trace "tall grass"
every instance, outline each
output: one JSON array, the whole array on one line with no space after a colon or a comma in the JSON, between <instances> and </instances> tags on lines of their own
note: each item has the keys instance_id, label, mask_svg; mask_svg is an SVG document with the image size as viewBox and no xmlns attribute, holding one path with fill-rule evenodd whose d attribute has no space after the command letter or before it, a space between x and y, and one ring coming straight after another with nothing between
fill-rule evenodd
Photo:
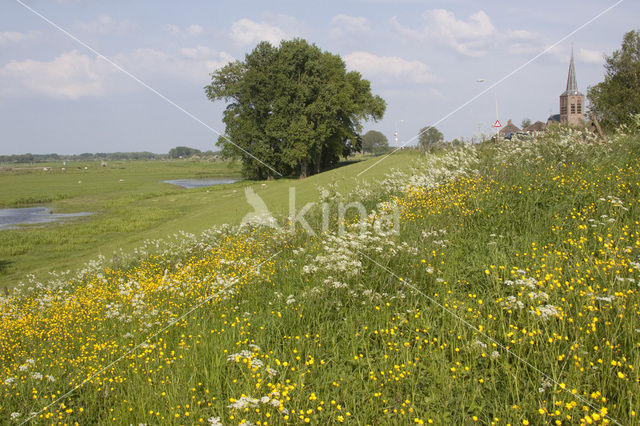
<instances>
[{"instance_id":1,"label":"tall grass","mask_svg":"<svg viewBox=\"0 0 640 426\"><path fill-rule=\"evenodd\" d=\"M117 264L105 258L48 286L36 284L0 301L0 415L19 423L31 415L38 423L215 424L351 423L356 424L546 424L610 423L637 424L640 389L640 244L639 225L640 169L637 138L618 136L607 146L574 132L561 132L542 139L444 151L416 162L409 171L393 170L376 184L361 184L351 194L326 184L322 197L335 203L356 198L375 209L363 233L354 216L348 216L345 234L334 221L328 232L312 237L300 230L293 234L266 228L237 230L230 227L217 228L198 237L184 233L162 242L149 241L131 257L122 256ZM373 222L396 208L400 213L400 233L374 229ZM318 226L322 221L319 213L309 220Z\"/></svg>"}]
</instances>

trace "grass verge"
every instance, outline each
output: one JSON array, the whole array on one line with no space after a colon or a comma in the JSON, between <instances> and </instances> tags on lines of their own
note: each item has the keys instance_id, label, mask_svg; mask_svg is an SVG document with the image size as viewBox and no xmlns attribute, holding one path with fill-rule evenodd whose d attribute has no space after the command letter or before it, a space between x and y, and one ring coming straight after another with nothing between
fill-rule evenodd
<instances>
[{"instance_id":1,"label":"grass verge","mask_svg":"<svg viewBox=\"0 0 640 426\"><path fill-rule=\"evenodd\" d=\"M292 234L268 228L236 230L229 227L216 228L198 237L185 234L160 244L149 244L118 266L104 260L48 286L36 286L1 300L0 414L20 421L32 416L42 422L208 424L352 423L361 424L454 423L512 424L637 423L640 354L640 265L638 139L619 136L606 146L571 132L549 135L546 139L443 151L426 158L409 171L393 171L375 185L360 185L349 195L340 188L323 196L336 202L358 199L374 210L362 226L356 215L347 216L344 233L334 221L328 232L312 236L300 230ZM380 223L399 211L399 233Z\"/></svg>"}]
</instances>

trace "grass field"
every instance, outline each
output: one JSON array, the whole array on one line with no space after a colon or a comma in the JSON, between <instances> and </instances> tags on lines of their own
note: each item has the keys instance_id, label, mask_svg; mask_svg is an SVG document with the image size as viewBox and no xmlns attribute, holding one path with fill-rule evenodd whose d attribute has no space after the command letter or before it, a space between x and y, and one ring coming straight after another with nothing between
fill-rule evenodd
<instances>
[{"instance_id":1,"label":"grass field","mask_svg":"<svg viewBox=\"0 0 640 426\"><path fill-rule=\"evenodd\" d=\"M61 270L75 267L101 253L108 254L118 247L127 247L139 243L141 234L187 214L192 204L195 209L207 203L201 194L188 201L184 201L186 193L195 193L161 181L169 179L196 177L214 177L239 176L238 168L225 163L178 161L125 161L119 162L110 162L103 168L100 162L72 163L62 172L62 164L42 164L37 167L22 166L3 168L0 174L0 183L3 189L0 193L0 207L21 207L39 205L51 207L54 212L92 212L92 216L60 224L25 226L18 229L0 231L0 259L5 265L0 272L0 283L11 285L24 278L27 273L44 274L52 270ZM52 167L51 171L42 171L46 167Z\"/></svg>"},{"instance_id":2,"label":"grass field","mask_svg":"<svg viewBox=\"0 0 640 426\"><path fill-rule=\"evenodd\" d=\"M386 162L371 175L371 182L354 184L353 176L366 167L366 161L317 177L331 212L330 231L312 237L299 228L294 233L263 227L236 229L224 225L199 235L182 235L146 246L117 264L106 258L51 283L16 289L9 297L0 297L0 417L16 424L30 420L45 424L315 424L639 424L640 354L640 139L619 134L606 145L560 129L542 139L446 150L424 157L392 157L405 170L395 170ZM335 221L336 203L356 200L366 206L369 214L364 222L351 213L343 224ZM289 182L268 183L263 194L278 198ZM396 211L399 216L398 230L380 224ZM317 228L323 219L318 211L311 221Z\"/></svg>"},{"instance_id":3,"label":"grass field","mask_svg":"<svg viewBox=\"0 0 640 426\"><path fill-rule=\"evenodd\" d=\"M318 193L316 187L334 183L349 192L356 184L355 175L376 159L360 156L352 166L339 168L301 181L294 179L282 179L272 182L245 182L187 190L161 181L180 178L239 177L239 167L233 164L192 161L132 161L110 162L103 169L100 162L72 163L62 172L62 164L41 164L37 166L13 166L0 169L0 207L50 206L55 212L93 212L92 216L60 224L26 226L19 229L0 231L0 285L12 286L24 279L26 274L33 274L44 279L49 272L72 269L100 255L111 257L120 250L131 251L145 240L162 238L180 231L199 233L212 226L227 223L236 225L251 208L247 203L243 188L248 185L252 186L275 214L288 214L289 187L296 187L297 204L301 205L317 199ZM407 154L385 160L385 167L408 167ZM363 178L378 179L384 169L375 168ZM52 171L44 172L44 167L51 167ZM362 160L367 160L361 165L356 163Z\"/></svg>"}]
</instances>

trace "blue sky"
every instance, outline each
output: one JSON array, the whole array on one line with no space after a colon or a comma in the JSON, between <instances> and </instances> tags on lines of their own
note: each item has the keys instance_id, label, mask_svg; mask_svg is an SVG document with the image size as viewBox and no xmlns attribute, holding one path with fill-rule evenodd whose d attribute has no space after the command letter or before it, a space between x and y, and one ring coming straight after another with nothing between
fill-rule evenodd
<instances>
[{"instance_id":1,"label":"blue sky","mask_svg":"<svg viewBox=\"0 0 640 426\"><path fill-rule=\"evenodd\" d=\"M624 33L637 27L640 2L625 0L526 66L466 106L466 102L617 2L613 0L551 1L488 1L350 0L315 2L292 1L188 1L184 2L61 0L20 0L176 104L166 101L14 0L3 0L0 10L0 154L138 151L166 152L178 144L215 151L216 132L225 132L221 117L225 104L208 102L202 89L210 80L209 73L235 59L241 59L262 39L273 43L299 36L343 57L349 69L360 71L371 83L373 91L388 101L384 120L366 123L364 128L382 131L393 145L396 127L401 144L415 137L423 126L436 123L447 139L490 133L496 117L494 95L498 98L499 116L504 125L510 117L517 125L525 118L544 121L552 113L558 113L558 95L565 89L571 43L574 47L578 82L581 92L604 78L603 55L619 48Z\"/></svg>"}]
</instances>

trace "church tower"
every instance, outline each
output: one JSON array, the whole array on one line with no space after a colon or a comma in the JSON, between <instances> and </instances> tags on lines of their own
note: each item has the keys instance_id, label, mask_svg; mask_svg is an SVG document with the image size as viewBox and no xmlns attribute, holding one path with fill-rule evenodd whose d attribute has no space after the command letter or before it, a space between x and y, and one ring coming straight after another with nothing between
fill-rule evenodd
<instances>
[{"instance_id":1,"label":"church tower","mask_svg":"<svg viewBox=\"0 0 640 426\"><path fill-rule=\"evenodd\" d=\"M585 102L584 95L578 91L575 69L574 57L572 49L566 90L560 96L560 122L568 124L570 126L583 126L585 121L585 113L584 115Z\"/></svg>"}]
</instances>

